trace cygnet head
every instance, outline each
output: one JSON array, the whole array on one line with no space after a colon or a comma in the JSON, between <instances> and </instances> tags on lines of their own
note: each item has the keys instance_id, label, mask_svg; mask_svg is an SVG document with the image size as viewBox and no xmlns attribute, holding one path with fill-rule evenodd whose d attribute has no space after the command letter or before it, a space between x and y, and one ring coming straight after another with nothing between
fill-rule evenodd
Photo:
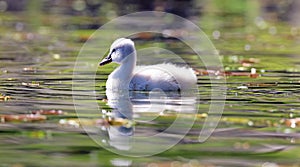
<instances>
[{"instance_id":1,"label":"cygnet head","mask_svg":"<svg viewBox=\"0 0 300 167\"><path fill-rule=\"evenodd\" d=\"M129 56L133 56L133 55L135 51L134 42L130 39L122 38L118 38L120 39L115 40L112 44L110 48L109 55L100 62L100 66L102 66L109 63L114 62L120 64Z\"/></svg>"}]
</instances>

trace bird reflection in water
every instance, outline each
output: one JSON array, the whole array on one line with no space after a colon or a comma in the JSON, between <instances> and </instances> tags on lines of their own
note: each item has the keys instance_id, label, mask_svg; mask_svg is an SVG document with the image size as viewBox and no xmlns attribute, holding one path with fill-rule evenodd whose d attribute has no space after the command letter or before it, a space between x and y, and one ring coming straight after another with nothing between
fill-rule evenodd
<instances>
[{"instance_id":1,"label":"bird reflection in water","mask_svg":"<svg viewBox=\"0 0 300 167\"><path fill-rule=\"evenodd\" d=\"M192 115L197 112L196 107L196 101L197 97L195 91L189 91L182 93L183 92L175 91L164 92L159 89L154 89L151 91L138 91L118 90L114 90L106 89L107 105L112 109L111 111L103 110L103 112L105 123L102 122L102 130L106 131L108 136L108 141L106 141L110 146L118 150L129 151L133 147L134 143L134 136L140 134L134 133L136 123L148 123L152 121L159 116L165 115L165 111L170 112L189 114L190 112ZM147 115L146 117L143 117L143 113ZM152 132L147 132L146 136L147 135Z\"/></svg>"}]
</instances>

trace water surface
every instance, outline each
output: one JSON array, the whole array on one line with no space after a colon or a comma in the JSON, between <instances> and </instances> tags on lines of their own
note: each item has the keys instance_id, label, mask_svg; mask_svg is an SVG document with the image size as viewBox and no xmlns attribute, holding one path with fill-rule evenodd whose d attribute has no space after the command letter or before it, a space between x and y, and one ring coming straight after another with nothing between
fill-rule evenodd
<instances>
[{"instance_id":1,"label":"water surface","mask_svg":"<svg viewBox=\"0 0 300 167\"><path fill-rule=\"evenodd\" d=\"M162 112L138 112L112 119L113 110L107 103L107 95L105 91L105 82L108 75L118 65L112 64L97 71L95 87L87 87L83 86L87 78L94 74L90 71L84 71L80 73L81 83L80 91L72 92L73 67L80 49L83 43L77 42L84 37L83 31L69 31L65 34L60 36L26 32L10 31L8 27L2 30L1 34L0 69L0 92L2 96L0 100L0 113L1 117L0 130L0 161L5 166L19 165L30 166L109 166L131 165L136 166L154 163L159 165L190 164L195 165L248 166L277 165L284 166L299 165L299 121L299 92L300 88L299 57L299 50L297 46L299 38L299 33L291 34L292 27L285 25L277 26L277 34L270 34L268 29L262 30L252 24L254 31L247 33L234 24L229 27L223 26L205 30L219 51L227 75L216 75L216 80L220 77L227 77L226 102L222 118L212 136L204 143L198 143L198 136L208 112L211 99L210 95L211 83L203 65L195 63L192 58L194 54L179 41L156 38L150 40L136 39L136 47L141 48L151 46L162 46L175 51L189 64L198 71L198 89L196 97L192 99L197 103L189 103L190 107L185 109L183 115L187 122L196 119L191 130L178 144L167 151L150 157L138 158L132 158L115 154L101 147L92 140L82 126L93 126L102 129L103 135L110 132L106 128L120 129L127 133L135 133L141 135L150 135L162 131L173 123L177 115L176 109L176 95L167 104L167 110ZM148 103L147 95L136 94L140 96L132 96L124 105L135 104L136 110L146 108ZM79 122L72 97L74 93L81 98L81 106L86 108L86 113L80 113L83 119ZM94 90L101 112L95 112L89 108L89 93ZM106 147L128 149L124 143L116 143L112 142ZM251 68L255 68L259 75L250 76ZM179 124L176 128L186 128L185 124ZM220 37L216 39L216 31L221 33ZM161 144L154 141L148 144ZM176 133L169 131L170 136ZM109 142L108 135L105 143ZM62 32L52 30L58 34ZM197 112L194 118L196 108Z\"/></svg>"}]
</instances>

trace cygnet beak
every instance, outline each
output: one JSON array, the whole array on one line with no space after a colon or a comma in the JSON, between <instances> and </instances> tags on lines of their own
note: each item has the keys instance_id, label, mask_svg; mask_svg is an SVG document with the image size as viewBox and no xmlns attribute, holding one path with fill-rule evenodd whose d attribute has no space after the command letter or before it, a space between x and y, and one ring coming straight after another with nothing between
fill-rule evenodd
<instances>
[{"instance_id":1,"label":"cygnet beak","mask_svg":"<svg viewBox=\"0 0 300 167\"><path fill-rule=\"evenodd\" d=\"M111 55L109 55L101 61L99 65L101 66L111 63L112 61Z\"/></svg>"}]
</instances>

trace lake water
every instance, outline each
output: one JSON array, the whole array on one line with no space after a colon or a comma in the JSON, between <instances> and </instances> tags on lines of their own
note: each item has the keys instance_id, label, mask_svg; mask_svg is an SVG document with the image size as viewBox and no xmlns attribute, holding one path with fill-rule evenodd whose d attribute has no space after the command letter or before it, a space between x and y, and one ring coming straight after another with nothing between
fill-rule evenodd
<instances>
[{"instance_id":1,"label":"lake water","mask_svg":"<svg viewBox=\"0 0 300 167\"><path fill-rule=\"evenodd\" d=\"M95 75L95 71L82 70L77 76L78 85L74 85L74 66L79 52L85 41L94 30L67 30L45 27L40 27L37 34L26 29L27 21L21 15L7 14L2 16L0 44L0 114L1 118L0 129L0 166L158 166L299 166L300 153L299 149L300 103L299 41L300 29L281 22L271 23L262 28L259 19L244 25L243 18L235 15L225 17L214 26L212 22L201 26L218 50L226 72L215 70L209 71L200 63L193 59L194 53L182 43L176 40L158 37L154 34L143 34L135 38L137 48L162 47L175 52L181 57L168 57L159 50L156 55L158 60L182 63L181 58L197 71L197 91L186 95L166 94L159 92L146 93L142 92L132 92L125 98L119 94L113 94L114 99L110 101L105 91L105 84L108 74L118 66L112 63L104 68L95 66L88 57L85 66L98 69ZM226 80L226 90L220 90L227 95L222 115L217 127L207 141L199 143L198 138L206 119L215 113L208 113L212 100L223 101L211 96L212 82L208 74L214 75L215 83L222 78ZM165 151L151 156L138 158L126 156L131 148L130 135L151 136L162 132L161 138L143 140L142 146L138 146L135 153L142 155L154 147L172 145L175 139L178 144ZM91 86L88 82L93 75L97 84ZM90 106L96 104L100 109L96 111ZM82 110L76 112L73 103ZM23 30L18 30L18 26L25 26ZM227 24L230 19L237 22ZM192 20L197 23L202 24L200 20ZM174 128L165 131L170 125ZM99 55L99 61L105 55ZM72 101L75 94L77 101Z\"/></svg>"}]
</instances>

